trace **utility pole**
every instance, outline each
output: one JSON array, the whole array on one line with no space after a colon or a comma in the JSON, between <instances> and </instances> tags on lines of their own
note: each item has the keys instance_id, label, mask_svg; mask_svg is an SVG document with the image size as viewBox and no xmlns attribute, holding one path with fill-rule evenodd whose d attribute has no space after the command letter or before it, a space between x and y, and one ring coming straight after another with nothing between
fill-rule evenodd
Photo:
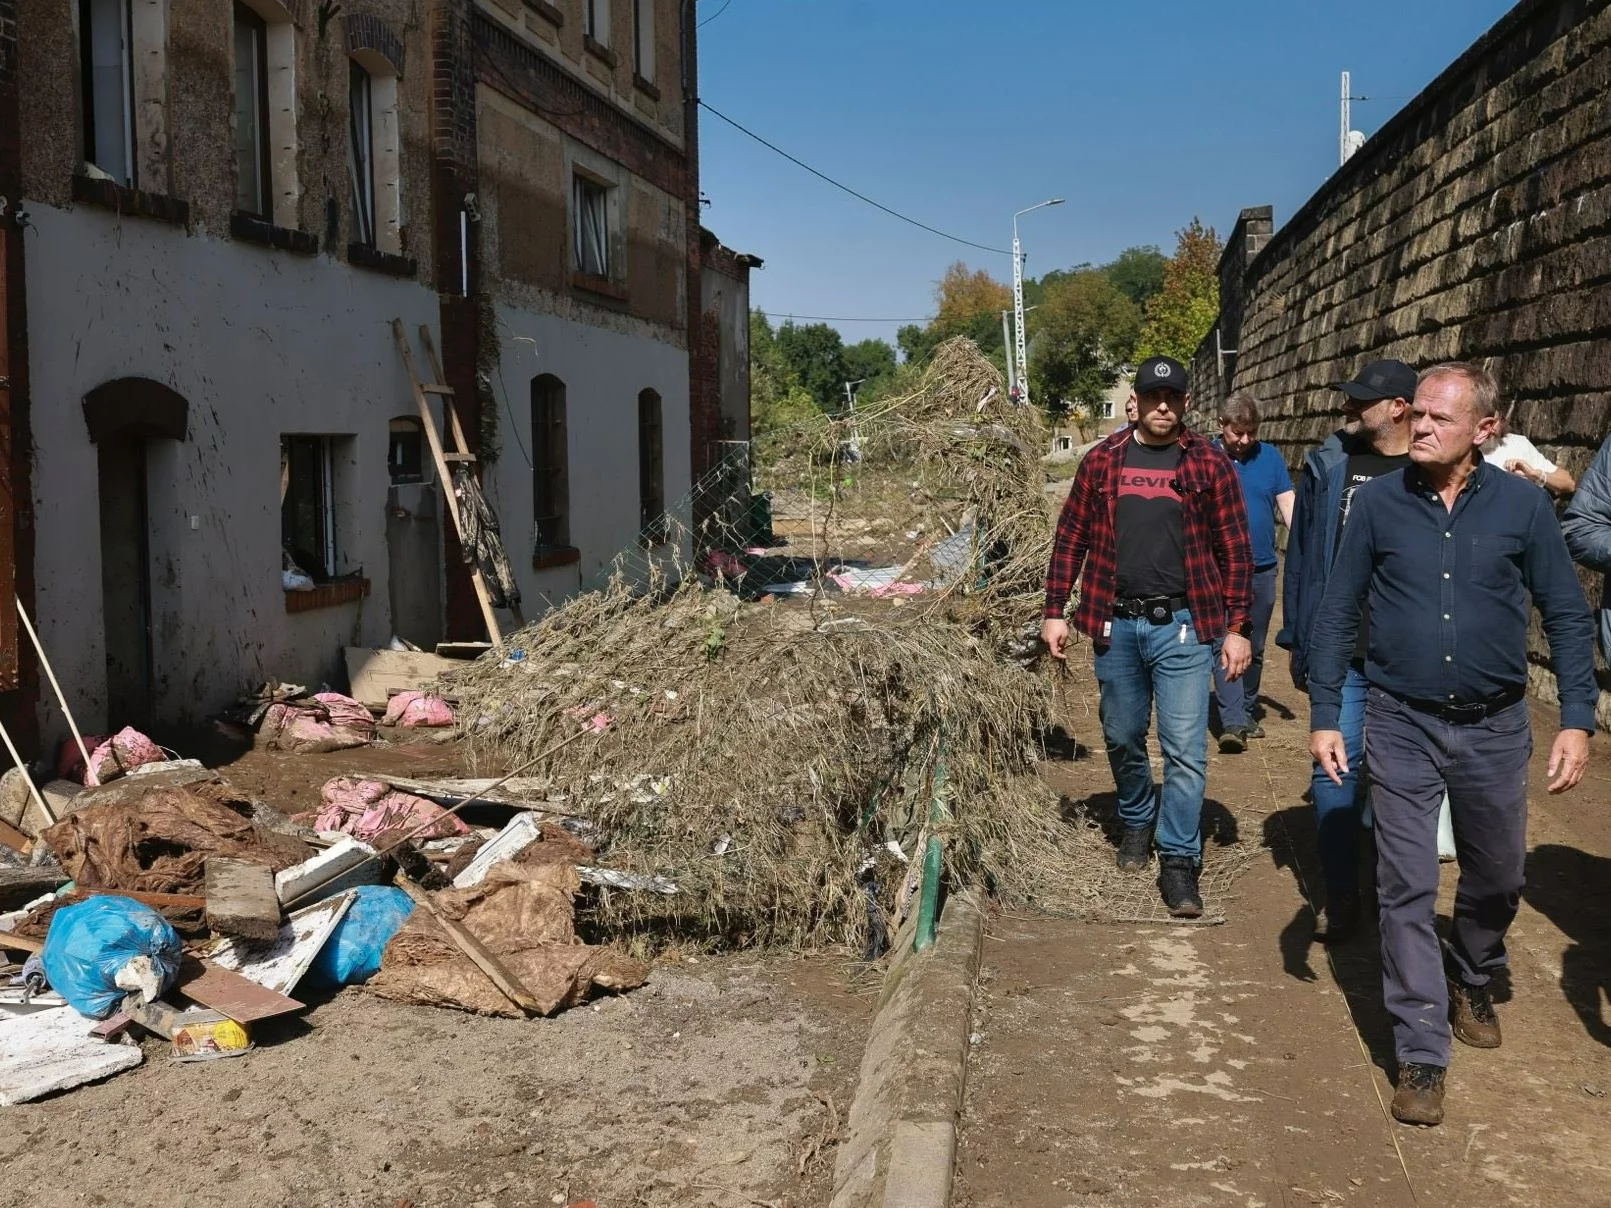
<instances>
[{"instance_id":1,"label":"utility pole","mask_svg":"<svg viewBox=\"0 0 1611 1208\"><path fill-rule=\"evenodd\" d=\"M1014 351L1013 342L1009 326L1009 310L1002 310L1001 315L1007 378L1008 393L1010 398L1016 386L1016 378L1014 366Z\"/></svg>"},{"instance_id":2,"label":"utility pole","mask_svg":"<svg viewBox=\"0 0 1611 1208\"><path fill-rule=\"evenodd\" d=\"M847 406L851 421L852 434L850 444L853 462L859 461L861 454L861 444L858 427L855 418L855 397L854 388L864 383L866 379L844 382L847 399Z\"/></svg>"},{"instance_id":3,"label":"utility pole","mask_svg":"<svg viewBox=\"0 0 1611 1208\"><path fill-rule=\"evenodd\" d=\"M1019 405L1028 405L1029 393L1027 378L1027 360L1023 287L1023 258L1016 220L1022 215L1037 209L1062 204L1064 199L1057 198L1042 202L1015 213L1013 217L1013 239L1012 244L1016 363L1020 381Z\"/></svg>"},{"instance_id":4,"label":"utility pole","mask_svg":"<svg viewBox=\"0 0 1611 1208\"><path fill-rule=\"evenodd\" d=\"M1363 133L1351 129L1351 101L1369 101L1369 97L1364 95L1356 96L1351 95L1351 73L1344 70L1341 74L1339 166L1345 163L1363 144L1365 140Z\"/></svg>"}]
</instances>

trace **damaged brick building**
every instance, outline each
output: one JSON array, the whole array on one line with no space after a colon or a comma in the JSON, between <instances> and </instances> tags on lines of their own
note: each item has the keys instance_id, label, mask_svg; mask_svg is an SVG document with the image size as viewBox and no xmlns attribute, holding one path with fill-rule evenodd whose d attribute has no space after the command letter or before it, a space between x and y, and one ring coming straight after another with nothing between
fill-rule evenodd
<instances>
[{"instance_id":1,"label":"damaged brick building","mask_svg":"<svg viewBox=\"0 0 1611 1208\"><path fill-rule=\"evenodd\" d=\"M31 611L74 708L86 725L187 720L215 709L263 678L337 682L342 646L485 636L390 327L431 331L530 612L579 590L716 459L721 441L747 435L747 257L735 256L700 228L693 0L0 0L0 182L6 336L0 351L0 435L8 436L0 533L0 716L27 731L36 719L37 675L18 645L12 587Z\"/></svg>"}]
</instances>

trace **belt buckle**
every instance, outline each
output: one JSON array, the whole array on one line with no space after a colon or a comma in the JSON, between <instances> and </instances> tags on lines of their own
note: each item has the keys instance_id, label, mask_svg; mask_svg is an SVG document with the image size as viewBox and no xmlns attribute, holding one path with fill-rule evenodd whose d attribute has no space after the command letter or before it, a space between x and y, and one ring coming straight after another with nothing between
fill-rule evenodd
<instances>
[{"instance_id":1,"label":"belt buckle","mask_svg":"<svg viewBox=\"0 0 1611 1208\"><path fill-rule=\"evenodd\" d=\"M1168 600L1156 600L1148 603L1146 607L1147 618L1153 625L1165 625L1172 621L1173 613L1168 604Z\"/></svg>"},{"instance_id":2,"label":"belt buckle","mask_svg":"<svg viewBox=\"0 0 1611 1208\"><path fill-rule=\"evenodd\" d=\"M1448 720L1457 724L1469 724L1483 719L1487 714L1487 706L1481 703L1445 704L1443 711Z\"/></svg>"}]
</instances>

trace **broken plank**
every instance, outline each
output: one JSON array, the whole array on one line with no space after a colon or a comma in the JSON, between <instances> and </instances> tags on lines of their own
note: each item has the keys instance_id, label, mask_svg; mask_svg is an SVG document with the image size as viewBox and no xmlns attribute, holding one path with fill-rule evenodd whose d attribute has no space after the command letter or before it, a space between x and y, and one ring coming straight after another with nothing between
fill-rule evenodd
<instances>
[{"instance_id":1,"label":"broken plank","mask_svg":"<svg viewBox=\"0 0 1611 1208\"><path fill-rule=\"evenodd\" d=\"M230 939L222 942L209 955L214 964L229 969L266 988L288 995L294 990L351 906L358 895L348 891L292 913L275 941L264 943Z\"/></svg>"},{"instance_id":2,"label":"broken plank","mask_svg":"<svg viewBox=\"0 0 1611 1208\"><path fill-rule=\"evenodd\" d=\"M479 848L470 862L452 881L455 888L468 888L480 884L495 863L514 858L532 844L541 839L541 830L535 816L529 812L517 815L492 839Z\"/></svg>"},{"instance_id":3,"label":"broken plank","mask_svg":"<svg viewBox=\"0 0 1611 1208\"><path fill-rule=\"evenodd\" d=\"M344 656L351 686L351 696L372 710L384 711L392 694L408 690L422 690L445 672L455 669L460 665L427 652L382 650L353 647L344 648Z\"/></svg>"},{"instance_id":4,"label":"broken plank","mask_svg":"<svg viewBox=\"0 0 1611 1208\"><path fill-rule=\"evenodd\" d=\"M0 931L0 949L33 953L43 952L44 940L18 935L14 933Z\"/></svg>"},{"instance_id":5,"label":"broken plank","mask_svg":"<svg viewBox=\"0 0 1611 1208\"><path fill-rule=\"evenodd\" d=\"M281 871L275 877L276 895L288 912L319 899L362 884L373 884L385 880L381 861L372 859L377 853L374 847L351 836L344 836L332 846L300 864Z\"/></svg>"},{"instance_id":6,"label":"broken plank","mask_svg":"<svg viewBox=\"0 0 1611 1208\"><path fill-rule=\"evenodd\" d=\"M255 940L271 941L279 935L281 919L281 905L275 890L274 873L267 865L251 861L211 856L205 863L206 914L208 926L214 931Z\"/></svg>"},{"instance_id":7,"label":"broken plank","mask_svg":"<svg viewBox=\"0 0 1611 1208\"><path fill-rule=\"evenodd\" d=\"M144 1057L139 1046L107 1043L88 1034L94 1022L67 1005L8 1020L0 1026L0 1107L29 1102L45 1095L104 1078L140 1064Z\"/></svg>"},{"instance_id":8,"label":"broken plank","mask_svg":"<svg viewBox=\"0 0 1611 1208\"><path fill-rule=\"evenodd\" d=\"M486 642L441 642L436 645L435 652L439 657L456 661L473 660L491 651L492 645Z\"/></svg>"},{"instance_id":9,"label":"broken plank","mask_svg":"<svg viewBox=\"0 0 1611 1208\"><path fill-rule=\"evenodd\" d=\"M177 992L202 1005L220 1012L236 1022L244 1024L301 1009L305 1004L262 986L231 970L186 956L174 987Z\"/></svg>"},{"instance_id":10,"label":"broken plank","mask_svg":"<svg viewBox=\"0 0 1611 1208\"><path fill-rule=\"evenodd\" d=\"M416 779L388 776L383 779L393 787L449 806L470 799L488 804L524 810L560 812L543 798L551 784L546 778L516 777L501 781L493 778L456 778Z\"/></svg>"},{"instance_id":11,"label":"broken plank","mask_svg":"<svg viewBox=\"0 0 1611 1208\"><path fill-rule=\"evenodd\" d=\"M23 855L27 855L31 853L33 842L27 835L16 827L0 819L0 843Z\"/></svg>"},{"instance_id":12,"label":"broken plank","mask_svg":"<svg viewBox=\"0 0 1611 1208\"><path fill-rule=\"evenodd\" d=\"M97 896L121 896L159 910L165 909L188 910L204 909L209 902L205 896L143 891L131 891L118 889L80 888L68 897L76 900L82 897Z\"/></svg>"},{"instance_id":13,"label":"broken plank","mask_svg":"<svg viewBox=\"0 0 1611 1208\"><path fill-rule=\"evenodd\" d=\"M460 923L446 917L437 911L429 895L417 885L400 874L395 881L413 901L430 915L465 956L469 958L510 1001L528 1015L540 1015L544 1013L540 1004L516 977L506 969L482 943Z\"/></svg>"}]
</instances>

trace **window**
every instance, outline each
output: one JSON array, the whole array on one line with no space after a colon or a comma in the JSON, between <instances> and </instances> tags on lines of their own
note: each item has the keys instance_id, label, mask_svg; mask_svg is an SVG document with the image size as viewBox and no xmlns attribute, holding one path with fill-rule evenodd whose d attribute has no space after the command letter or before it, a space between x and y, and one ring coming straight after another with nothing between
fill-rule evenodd
<instances>
[{"instance_id":1,"label":"window","mask_svg":"<svg viewBox=\"0 0 1611 1208\"><path fill-rule=\"evenodd\" d=\"M234 0L234 61L235 145L237 176L236 209L269 222L273 219L269 141L268 64L268 27L263 18L242 3Z\"/></svg>"},{"instance_id":2,"label":"window","mask_svg":"<svg viewBox=\"0 0 1611 1208\"><path fill-rule=\"evenodd\" d=\"M84 161L120 185L133 187L136 181L134 115L133 33L130 0L80 0L79 9Z\"/></svg>"},{"instance_id":3,"label":"window","mask_svg":"<svg viewBox=\"0 0 1611 1208\"><path fill-rule=\"evenodd\" d=\"M636 77L644 81L653 82L655 72L655 54L653 14L655 0L633 0L633 32L634 72Z\"/></svg>"},{"instance_id":4,"label":"window","mask_svg":"<svg viewBox=\"0 0 1611 1208\"><path fill-rule=\"evenodd\" d=\"M336 577L337 559L333 439L327 436L281 436L282 545L297 566L318 582Z\"/></svg>"},{"instance_id":5,"label":"window","mask_svg":"<svg viewBox=\"0 0 1611 1208\"><path fill-rule=\"evenodd\" d=\"M424 435L420 420L410 417L399 417L390 421L388 464L390 482L395 485L426 482L424 467Z\"/></svg>"},{"instance_id":6,"label":"window","mask_svg":"<svg viewBox=\"0 0 1611 1208\"><path fill-rule=\"evenodd\" d=\"M533 494L536 550L540 552L569 546L568 450L565 415L566 395L564 383L552 375L542 375L533 380L531 387Z\"/></svg>"},{"instance_id":7,"label":"window","mask_svg":"<svg viewBox=\"0 0 1611 1208\"><path fill-rule=\"evenodd\" d=\"M609 208L609 188L583 176L575 176L573 188L576 268L580 273L597 277L608 277L610 273L608 212Z\"/></svg>"},{"instance_id":8,"label":"window","mask_svg":"<svg viewBox=\"0 0 1611 1208\"><path fill-rule=\"evenodd\" d=\"M583 16L583 31L585 36L592 39L602 46L609 46L609 0L582 0Z\"/></svg>"},{"instance_id":9,"label":"window","mask_svg":"<svg viewBox=\"0 0 1611 1208\"><path fill-rule=\"evenodd\" d=\"M370 74L354 60L349 65L349 168L353 241L370 247L376 244L375 219L373 133L373 94Z\"/></svg>"},{"instance_id":10,"label":"window","mask_svg":"<svg viewBox=\"0 0 1611 1208\"><path fill-rule=\"evenodd\" d=\"M657 543L666 539L664 485L664 453L661 398L655 390L645 389L638 395L638 422L640 525L643 538L649 544Z\"/></svg>"}]
</instances>

